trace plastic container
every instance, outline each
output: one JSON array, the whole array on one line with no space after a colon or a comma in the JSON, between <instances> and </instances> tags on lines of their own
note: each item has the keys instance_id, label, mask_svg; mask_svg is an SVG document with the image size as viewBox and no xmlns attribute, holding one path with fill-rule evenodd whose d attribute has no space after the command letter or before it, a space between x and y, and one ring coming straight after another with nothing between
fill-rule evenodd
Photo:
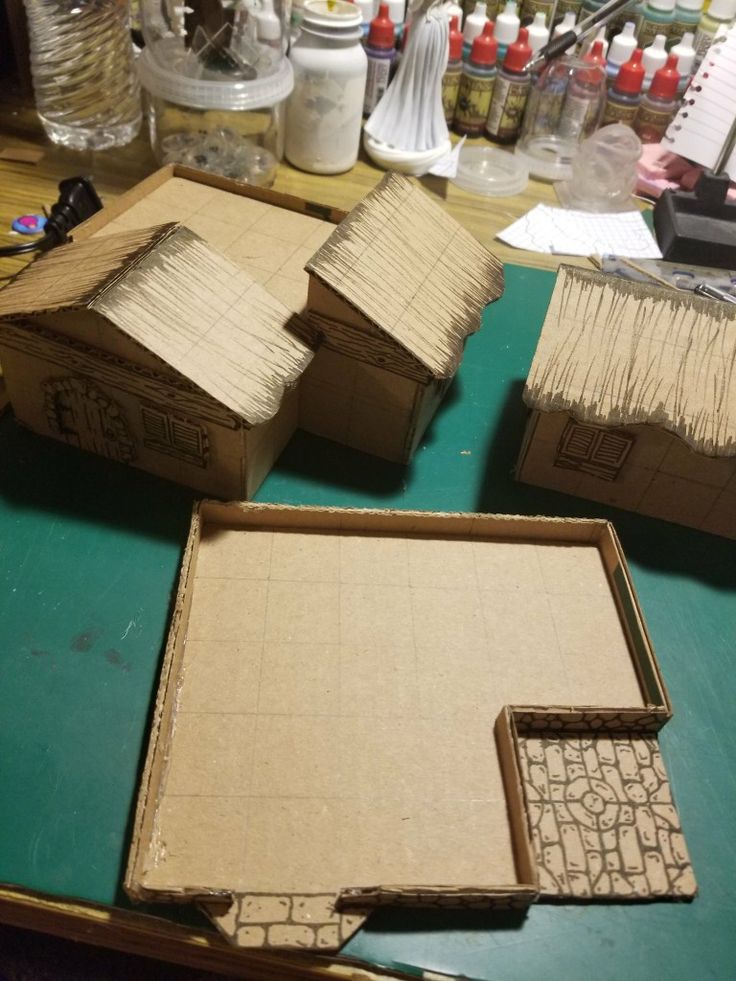
<instances>
[{"instance_id":1,"label":"plastic container","mask_svg":"<svg viewBox=\"0 0 736 981\"><path fill-rule=\"evenodd\" d=\"M528 41L534 55L549 42L549 30L547 26L547 16L544 11L539 10L528 27Z\"/></svg>"},{"instance_id":2,"label":"plastic container","mask_svg":"<svg viewBox=\"0 0 736 981\"><path fill-rule=\"evenodd\" d=\"M634 128L642 143L659 143L676 112L679 102L677 91L680 80L680 75L677 69L677 55L670 53L666 65L655 73L648 93L643 98L636 119Z\"/></svg>"},{"instance_id":3,"label":"plastic container","mask_svg":"<svg viewBox=\"0 0 736 981\"><path fill-rule=\"evenodd\" d=\"M198 8L202 16L176 6L174 19L161 0L141 0L142 28L146 44L136 63L143 88L152 149L159 163L180 163L262 186L271 185L283 152L283 104L293 88L293 71L284 55L285 29L279 0L265 4L252 16L244 8L205 17L205 7Z\"/></svg>"},{"instance_id":4,"label":"plastic container","mask_svg":"<svg viewBox=\"0 0 736 981\"><path fill-rule=\"evenodd\" d=\"M295 166L310 173L331 174L347 171L356 163L359 147L367 72L367 58L361 43L361 13L354 5L343 0L305 0L300 36L292 47L289 56L294 72L294 88L286 106L285 157Z\"/></svg>"},{"instance_id":5,"label":"plastic container","mask_svg":"<svg viewBox=\"0 0 736 981\"><path fill-rule=\"evenodd\" d=\"M628 211L632 209L631 195L636 185L636 164L641 155L641 142L630 127L615 124L603 127L582 143L572 163L570 179L554 186L562 206L570 209L601 213Z\"/></svg>"},{"instance_id":6,"label":"plastic container","mask_svg":"<svg viewBox=\"0 0 736 981\"><path fill-rule=\"evenodd\" d=\"M686 32L677 44L673 45L669 53L677 56L677 69L680 75L680 82L678 86L678 94L683 95L689 83L693 73L696 54L694 46L694 35L690 32Z\"/></svg>"},{"instance_id":7,"label":"plastic container","mask_svg":"<svg viewBox=\"0 0 736 981\"><path fill-rule=\"evenodd\" d=\"M707 10L701 15L695 35L694 44L696 51L695 71L697 71L704 57L721 27L730 24L736 17L736 0L712 0Z\"/></svg>"},{"instance_id":8,"label":"plastic container","mask_svg":"<svg viewBox=\"0 0 736 981\"><path fill-rule=\"evenodd\" d=\"M695 35L701 15L705 0L676 0L674 19L669 31L669 43L673 45L679 43L687 32Z\"/></svg>"},{"instance_id":9,"label":"plastic container","mask_svg":"<svg viewBox=\"0 0 736 981\"><path fill-rule=\"evenodd\" d=\"M136 136L141 124L141 100L133 59L133 49L129 31L127 4L114 0L98 0L94 3L74 2L70 0L25 0L30 44L30 59L36 108L47 136L55 143L74 150L100 150L127 144Z\"/></svg>"},{"instance_id":10,"label":"plastic container","mask_svg":"<svg viewBox=\"0 0 736 981\"><path fill-rule=\"evenodd\" d=\"M497 44L493 36L494 26L489 20L484 26L482 34L474 39L470 55L463 67L453 128L461 135L478 136L482 134L490 108L497 71L496 66Z\"/></svg>"},{"instance_id":11,"label":"plastic container","mask_svg":"<svg viewBox=\"0 0 736 981\"><path fill-rule=\"evenodd\" d=\"M364 116L370 115L388 87L391 70L396 53L394 45L394 25L389 16L389 5L381 2L378 13L371 23L368 37L364 44L364 48L368 60L367 77L363 109Z\"/></svg>"},{"instance_id":12,"label":"plastic container","mask_svg":"<svg viewBox=\"0 0 736 981\"><path fill-rule=\"evenodd\" d=\"M459 29L459 19L453 15L450 19L449 38L449 50L447 66L442 81L442 98L445 117L448 126L452 124L455 114L461 80L463 63L462 59L463 41L463 36Z\"/></svg>"},{"instance_id":13,"label":"plastic container","mask_svg":"<svg viewBox=\"0 0 736 981\"><path fill-rule=\"evenodd\" d=\"M624 26L621 32L611 39L607 56L607 64L606 69L609 79L615 79L618 74L620 67L630 59L637 46L634 21L628 21Z\"/></svg>"},{"instance_id":14,"label":"plastic container","mask_svg":"<svg viewBox=\"0 0 736 981\"><path fill-rule=\"evenodd\" d=\"M516 152L526 164L531 175L544 180L568 180L572 173L572 166L580 143L598 120L603 109L606 91L606 78L603 66L573 55L568 55L550 62L542 71L530 95Z\"/></svg>"},{"instance_id":15,"label":"plastic container","mask_svg":"<svg viewBox=\"0 0 736 981\"><path fill-rule=\"evenodd\" d=\"M648 0L642 7L639 15L637 36L638 40L638 46L643 49L651 43L657 35L664 34L668 38L675 16L675 0Z\"/></svg>"},{"instance_id":16,"label":"plastic container","mask_svg":"<svg viewBox=\"0 0 736 981\"><path fill-rule=\"evenodd\" d=\"M459 155L457 172L453 182L466 191L490 197L509 196L523 193L528 183L528 170L521 159L506 151L485 146L475 146L465 145Z\"/></svg>"},{"instance_id":17,"label":"plastic container","mask_svg":"<svg viewBox=\"0 0 736 981\"><path fill-rule=\"evenodd\" d=\"M488 20L486 13L486 3L479 0L475 5L473 12L467 15L463 29L463 60L469 57L474 39L482 34L483 29Z\"/></svg>"},{"instance_id":18,"label":"plastic container","mask_svg":"<svg viewBox=\"0 0 736 981\"><path fill-rule=\"evenodd\" d=\"M515 0L507 0L504 10L498 14L495 23L495 35L498 46L498 60L501 64L505 58L509 45L516 41L519 35L520 25L520 19L517 12L517 5Z\"/></svg>"},{"instance_id":19,"label":"plastic container","mask_svg":"<svg viewBox=\"0 0 736 981\"><path fill-rule=\"evenodd\" d=\"M528 66L532 56L531 49L528 43L528 33L526 28L520 28L517 39L509 45L502 65L495 80L491 104L485 128L486 135L497 143L510 143L515 141L519 133L531 85L531 76Z\"/></svg>"}]
</instances>

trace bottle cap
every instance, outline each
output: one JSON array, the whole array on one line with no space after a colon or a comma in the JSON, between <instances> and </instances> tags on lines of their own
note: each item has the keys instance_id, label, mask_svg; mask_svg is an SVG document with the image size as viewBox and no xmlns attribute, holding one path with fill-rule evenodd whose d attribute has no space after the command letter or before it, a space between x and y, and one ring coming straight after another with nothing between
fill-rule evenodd
<instances>
[{"instance_id":1,"label":"bottle cap","mask_svg":"<svg viewBox=\"0 0 736 981\"><path fill-rule=\"evenodd\" d=\"M515 0L508 0L504 11L497 16L495 24L495 36L498 42L509 45L517 39L519 33L520 21L517 12L517 5Z\"/></svg>"},{"instance_id":2,"label":"bottle cap","mask_svg":"<svg viewBox=\"0 0 736 981\"><path fill-rule=\"evenodd\" d=\"M589 52L585 55L583 60L587 63L601 66L605 66L604 42L598 38L594 42Z\"/></svg>"},{"instance_id":3,"label":"bottle cap","mask_svg":"<svg viewBox=\"0 0 736 981\"><path fill-rule=\"evenodd\" d=\"M495 65L497 57L497 41L493 35L494 31L494 24L490 21L486 21L482 34L474 39L469 59L474 64L485 66Z\"/></svg>"},{"instance_id":4,"label":"bottle cap","mask_svg":"<svg viewBox=\"0 0 736 981\"><path fill-rule=\"evenodd\" d=\"M255 15L257 34L258 39L263 42L272 41L277 41L281 39L281 23L274 10L273 0L262 0L262 4L261 8Z\"/></svg>"},{"instance_id":5,"label":"bottle cap","mask_svg":"<svg viewBox=\"0 0 736 981\"><path fill-rule=\"evenodd\" d=\"M576 23L576 16L575 11L572 10L565 12L561 21L553 30L553 38L556 38L574 27Z\"/></svg>"},{"instance_id":6,"label":"bottle cap","mask_svg":"<svg viewBox=\"0 0 736 981\"><path fill-rule=\"evenodd\" d=\"M736 0L712 0L707 12L708 16L716 20L726 21L730 21L736 18Z\"/></svg>"},{"instance_id":7,"label":"bottle cap","mask_svg":"<svg viewBox=\"0 0 736 981\"><path fill-rule=\"evenodd\" d=\"M630 58L637 46L637 42L635 32L635 22L629 21L624 24L622 31L614 37L611 41L607 57L609 63L615 66L624 64Z\"/></svg>"},{"instance_id":8,"label":"bottle cap","mask_svg":"<svg viewBox=\"0 0 736 981\"><path fill-rule=\"evenodd\" d=\"M527 27L529 43L533 53L535 53L545 45L549 38L549 31L546 26L546 15L542 10L535 13L533 22Z\"/></svg>"},{"instance_id":9,"label":"bottle cap","mask_svg":"<svg viewBox=\"0 0 736 981\"><path fill-rule=\"evenodd\" d=\"M457 16L453 16L450 20L449 37L449 61L458 61L462 59L463 40L463 36L459 29L459 20ZM409 28L405 27L405 31Z\"/></svg>"},{"instance_id":10,"label":"bottle cap","mask_svg":"<svg viewBox=\"0 0 736 981\"><path fill-rule=\"evenodd\" d=\"M471 43L473 39L481 34L484 25L488 19L486 15L486 2L477 2L472 13L466 17L463 32L464 42Z\"/></svg>"},{"instance_id":11,"label":"bottle cap","mask_svg":"<svg viewBox=\"0 0 736 981\"><path fill-rule=\"evenodd\" d=\"M651 77L657 70L665 65L667 58L667 54L665 47L666 37L662 34L658 34L651 45L643 50L642 59L642 63L644 67L646 76ZM732 1L736 4L736 0Z\"/></svg>"},{"instance_id":12,"label":"bottle cap","mask_svg":"<svg viewBox=\"0 0 736 981\"><path fill-rule=\"evenodd\" d=\"M676 96L678 87L680 80L680 74L677 69L678 60L676 55L670 53L666 65L655 72L649 91L649 95L657 97L664 100L674 100Z\"/></svg>"},{"instance_id":13,"label":"bottle cap","mask_svg":"<svg viewBox=\"0 0 736 981\"><path fill-rule=\"evenodd\" d=\"M677 0L676 4L676 8L678 8L690 11L701 11L704 5L704 0Z\"/></svg>"},{"instance_id":14,"label":"bottle cap","mask_svg":"<svg viewBox=\"0 0 736 981\"><path fill-rule=\"evenodd\" d=\"M523 72L532 57L532 51L528 41L528 32L526 28L520 28L517 39L509 45L503 64L503 67L511 71L518 72Z\"/></svg>"},{"instance_id":15,"label":"bottle cap","mask_svg":"<svg viewBox=\"0 0 736 981\"><path fill-rule=\"evenodd\" d=\"M620 68L613 87L616 92L630 94L637 94L641 91L644 80L645 72L641 63L642 59L642 49L638 48L633 52L630 60L624 63Z\"/></svg>"},{"instance_id":16,"label":"bottle cap","mask_svg":"<svg viewBox=\"0 0 736 981\"><path fill-rule=\"evenodd\" d=\"M656 10L666 12L674 12L675 6L675 0L647 0L647 5Z\"/></svg>"},{"instance_id":17,"label":"bottle cap","mask_svg":"<svg viewBox=\"0 0 736 981\"><path fill-rule=\"evenodd\" d=\"M683 36L680 42L674 45L670 50L670 54L675 54L678 59L677 67L681 77L686 77L692 74L696 53L694 46L694 34L691 32L686 32Z\"/></svg>"},{"instance_id":18,"label":"bottle cap","mask_svg":"<svg viewBox=\"0 0 736 981\"><path fill-rule=\"evenodd\" d=\"M374 15L375 5L374 0L352 0L361 12L363 24L369 24Z\"/></svg>"},{"instance_id":19,"label":"bottle cap","mask_svg":"<svg viewBox=\"0 0 736 981\"><path fill-rule=\"evenodd\" d=\"M389 16L389 7L387 3L380 3L376 17L371 21L368 37L368 44L373 47L389 49L394 47L395 40L394 29L394 25Z\"/></svg>"}]
</instances>

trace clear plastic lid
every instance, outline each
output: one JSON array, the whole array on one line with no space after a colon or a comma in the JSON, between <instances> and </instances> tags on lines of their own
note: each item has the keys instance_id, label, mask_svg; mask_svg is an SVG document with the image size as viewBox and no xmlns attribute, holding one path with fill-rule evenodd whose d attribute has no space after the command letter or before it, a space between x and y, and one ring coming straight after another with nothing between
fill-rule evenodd
<instances>
[{"instance_id":1,"label":"clear plastic lid","mask_svg":"<svg viewBox=\"0 0 736 981\"><path fill-rule=\"evenodd\" d=\"M460 151L456 176L453 180L459 187L470 192L486 196L512 196L523 192L528 182L528 169L520 159L512 154L500 149L484 146L466 146Z\"/></svg>"},{"instance_id":2,"label":"clear plastic lid","mask_svg":"<svg viewBox=\"0 0 736 981\"><path fill-rule=\"evenodd\" d=\"M137 61L137 65L141 84L153 95L176 104L204 110L251 110L271 107L286 99L292 91L294 82L291 64L286 58L276 58L271 73L247 80L224 81L190 77L177 71L166 68L155 55L161 47L160 43L143 50Z\"/></svg>"}]
</instances>

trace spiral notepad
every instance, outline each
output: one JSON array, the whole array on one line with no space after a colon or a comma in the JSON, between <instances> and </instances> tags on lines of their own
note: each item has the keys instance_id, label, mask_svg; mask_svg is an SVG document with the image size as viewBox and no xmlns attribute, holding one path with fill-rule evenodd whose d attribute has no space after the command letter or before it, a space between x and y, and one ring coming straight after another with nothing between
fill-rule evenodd
<instances>
[{"instance_id":1,"label":"spiral notepad","mask_svg":"<svg viewBox=\"0 0 736 981\"><path fill-rule=\"evenodd\" d=\"M686 92L683 104L669 127L662 143L673 152L706 167L713 167L724 144L736 116L736 27L732 27L725 36L718 38L707 52L699 69ZM736 149L730 155L724 169L732 180L736 180Z\"/></svg>"}]
</instances>

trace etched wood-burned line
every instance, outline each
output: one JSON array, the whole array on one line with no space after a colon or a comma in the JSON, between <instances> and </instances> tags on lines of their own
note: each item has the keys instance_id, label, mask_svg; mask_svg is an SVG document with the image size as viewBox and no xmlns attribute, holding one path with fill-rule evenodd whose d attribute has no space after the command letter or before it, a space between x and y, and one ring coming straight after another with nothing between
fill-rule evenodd
<instances>
[{"instance_id":1,"label":"etched wood-burned line","mask_svg":"<svg viewBox=\"0 0 736 981\"><path fill-rule=\"evenodd\" d=\"M255 893L235 894L233 904L227 913L214 919L218 928L241 947L266 947L337 950L361 927L369 911L355 910L341 912L336 909L337 895L327 893Z\"/></svg>"},{"instance_id":2,"label":"etched wood-burned line","mask_svg":"<svg viewBox=\"0 0 736 981\"><path fill-rule=\"evenodd\" d=\"M47 363L74 372L95 377L102 383L123 392L128 392L143 400L159 401L163 396L179 411L185 415L194 416L233 430L245 425L235 414L228 411L205 393L198 394L196 387L186 380L153 372L148 369L66 336L58 335L29 323L20 328L14 323L4 323L0 340L0 344L20 352L35 356Z\"/></svg>"},{"instance_id":3,"label":"etched wood-burned line","mask_svg":"<svg viewBox=\"0 0 736 981\"><path fill-rule=\"evenodd\" d=\"M575 470L590 474L604 480L612 481L617 478L635 441L635 436L621 431L612 431L603 427L582 424L570 419L561 437L554 462L554 466Z\"/></svg>"},{"instance_id":4,"label":"etched wood-burned line","mask_svg":"<svg viewBox=\"0 0 736 981\"><path fill-rule=\"evenodd\" d=\"M640 423L656 424L682 437L695 451L712 456L736 456L736 313L720 304L646 284L616 280L591 271L562 267L554 292L524 394L527 404L541 411L568 411L580 422L617 426Z\"/></svg>"},{"instance_id":5,"label":"etched wood-burned line","mask_svg":"<svg viewBox=\"0 0 736 981\"><path fill-rule=\"evenodd\" d=\"M692 898L697 890L678 815L673 803L666 773L655 737L619 737L603 735L550 734L542 736L520 736L517 746L532 840L539 873L541 895L601 899Z\"/></svg>"},{"instance_id":6,"label":"etched wood-burned line","mask_svg":"<svg viewBox=\"0 0 736 981\"><path fill-rule=\"evenodd\" d=\"M381 335L377 328L367 325L365 330L347 326L317 313L310 313L310 322L319 333L322 346L355 359L425 384L429 382L432 376L422 364L400 345Z\"/></svg>"},{"instance_id":7,"label":"etched wood-burned line","mask_svg":"<svg viewBox=\"0 0 736 981\"><path fill-rule=\"evenodd\" d=\"M58 438L81 449L96 453L121 462L129 463L136 459L136 447L123 411L119 405L98 389L93 380L81 377L68 376L63 378L51 378L42 383L44 407L49 428Z\"/></svg>"}]
</instances>

